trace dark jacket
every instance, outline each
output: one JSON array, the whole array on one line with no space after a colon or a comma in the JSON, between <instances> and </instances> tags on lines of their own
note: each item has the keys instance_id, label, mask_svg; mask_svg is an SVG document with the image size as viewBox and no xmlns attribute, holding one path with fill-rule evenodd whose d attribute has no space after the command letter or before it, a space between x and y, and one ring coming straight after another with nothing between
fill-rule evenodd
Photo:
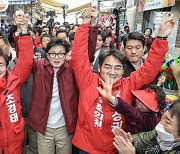
<instances>
[{"instance_id":1,"label":"dark jacket","mask_svg":"<svg viewBox=\"0 0 180 154\"><path fill-rule=\"evenodd\" d=\"M162 114L160 112L156 113L152 112L147 112L145 113L140 111L131 105L126 103L122 99L118 97L118 104L114 107L113 107L116 111L124 116L126 120L126 126L124 130L127 132L129 132L132 134L143 132L146 132L154 129L155 127L159 122L161 118Z\"/></svg>"},{"instance_id":2,"label":"dark jacket","mask_svg":"<svg viewBox=\"0 0 180 154\"><path fill-rule=\"evenodd\" d=\"M16 32L17 28L17 26L16 25L12 25L9 29L7 34L10 45L14 48L15 46L15 44L13 36L14 32Z\"/></svg>"},{"instance_id":3,"label":"dark jacket","mask_svg":"<svg viewBox=\"0 0 180 154\"><path fill-rule=\"evenodd\" d=\"M53 82L54 71L53 68L47 60L43 59L39 61L34 60L33 69L33 84L32 95L30 105L29 115L28 120L29 118L29 123L35 130L40 132L43 134L45 133L47 124L50 106L52 98ZM68 134L70 135L74 132L77 118L78 95L78 92L75 80L73 71L70 65L66 63L64 63L64 64L60 69L57 74L59 91L60 100L64 117Z\"/></svg>"},{"instance_id":4,"label":"dark jacket","mask_svg":"<svg viewBox=\"0 0 180 154\"><path fill-rule=\"evenodd\" d=\"M123 77L127 77L131 75L130 74L135 71L136 71L133 65L127 60L124 71ZM161 75L159 72L158 74L152 83L153 84L157 84L159 76ZM144 62L144 59L141 60Z\"/></svg>"},{"instance_id":5,"label":"dark jacket","mask_svg":"<svg viewBox=\"0 0 180 154\"><path fill-rule=\"evenodd\" d=\"M126 77L130 76L131 72L136 71L133 65L127 60L124 70L123 78L124 77ZM143 61L144 63L144 58Z\"/></svg>"},{"instance_id":6,"label":"dark jacket","mask_svg":"<svg viewBox=\"0 0 180 154\"><path fill-rule=\"evenodd\" d=\"M136 149L136 153L139 154L144 154L147 149L147 146L149 146L151 141L154 140L156 140L157 134L155 130L154 128L154 130L147 132L145 132L133 135L133 142L134 146ZM179 154L180 150L180 147L178 146L173 149L168 151L161 151L161 154ZM156 143L158 144L157 141Z\"/></svg>"},{"instance_id":7,"label":"dark jacket","mask_svg":"<svg viewBox=\"0 0 180 154\"><path fill-rule=\"evenodd\" d=\"M93 66L93 72L98 73L98 69L99 61L99 56L104 52L102 48L101 47L100 52Z\"/></svg>"}]
</instances>

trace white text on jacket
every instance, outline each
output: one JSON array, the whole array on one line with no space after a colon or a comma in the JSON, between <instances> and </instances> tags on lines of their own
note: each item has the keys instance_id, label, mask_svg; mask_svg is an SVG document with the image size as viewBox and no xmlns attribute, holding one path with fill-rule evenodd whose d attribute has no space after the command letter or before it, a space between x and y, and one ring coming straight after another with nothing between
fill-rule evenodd
<instances>
[{"instance_id":1,"label":"white text on jacket","mask_svg":"<svg viewBox=\"0 0 180 154\"><path fill-rule=\"evenodd\" d=\"M10 117L10 122L17 122L18 120L18 116L16 108L16 106L13 94L9 94L6 99L6 105L7 105Z\"/></svg>"}]
</instances>

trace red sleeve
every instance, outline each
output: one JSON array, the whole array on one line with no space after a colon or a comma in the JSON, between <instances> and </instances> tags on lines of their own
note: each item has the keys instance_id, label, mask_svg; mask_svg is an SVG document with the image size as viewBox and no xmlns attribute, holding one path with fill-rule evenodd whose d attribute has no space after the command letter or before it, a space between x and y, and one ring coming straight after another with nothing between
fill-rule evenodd
<instances>
[{"instance_id":1,"label":"red sleeve","mask_svg":"<svg viewBox=\"0 0 180 154\"><path fill-rule=\"evenodd\" d=\"M89 29L90 25L88 24L83 24L82 26L81 24L75 34L74 45L73 43L72 51L72 55L71 64L75 74L77 84L80 91L87 87L90 83L91 85L90 81L92 74L93 74L91 69L88 54L88 47Z\"/></svg>"},{"instance_id":2,"label":"red sleeve","mask_svg":"<svg viewBox=\"0 0 180 154\"><path fill-rule=\"evenodd\" d=\"M20 81L21 85L23 84L29 75L31 71L32 67L33 59L33 45L32 38L29 36L22 36L24 37L19 37L18 42L18 49L19 51L18 56L18 60L16 65L13 71L13 74L17 76Z\"/></svg>"},{"instance_id":3,"label":"red sleeve","mask_svg":"<svg viewBox=\"0 0 180 154\"><path fill-rule=\"evenodd\" d=\"M138 70L131 73L129 78L131 83L131 90L136 89L140 89L142 86L150 83L153 82L159 72L160 69L163 63L164 59L165 56L168 50L168 42L165 40L155 39L150 49L150 53L149 51L148 56L146 59L144 63Z\"/></svg>"}]
</instances>

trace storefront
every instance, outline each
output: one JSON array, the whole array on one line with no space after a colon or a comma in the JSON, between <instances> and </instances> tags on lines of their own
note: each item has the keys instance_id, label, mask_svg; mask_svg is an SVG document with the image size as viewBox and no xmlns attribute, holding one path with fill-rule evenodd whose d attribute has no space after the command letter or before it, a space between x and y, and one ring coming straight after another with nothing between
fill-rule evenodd
<instances>
[{"instance_id":1,"label":"storefront","mask_svg":"<svg viewBox=\"0 0 180 154\"><path fill-rule=\"evenodd\" d=\"M157 35L158 30L161 23L162 17L165 12L169 17L172 13L174 14L174 18L176 22L175 26L171 34L168 38L169 44L169 53L168 51L169 56L173 56L177 46L177 40L179 40L178 31L179 18L179 14L180 6L178 0L139 0L139 3L138 10L143 13L143 22L138 24L142 24L142 32L147 27L152 29L153 31L153 37L156 37ZM137 26L136 29L138 28Z\"/></svg>"}]
</instances>

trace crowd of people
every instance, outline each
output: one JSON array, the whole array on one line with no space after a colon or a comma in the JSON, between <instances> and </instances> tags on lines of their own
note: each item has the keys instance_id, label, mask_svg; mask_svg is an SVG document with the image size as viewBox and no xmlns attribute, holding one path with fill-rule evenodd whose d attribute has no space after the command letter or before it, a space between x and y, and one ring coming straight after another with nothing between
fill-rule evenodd
<instances>
[{"instance_id":1,"label":"crowd of people","mask_svg":"<svg viewBox=\"0 0 180 154\"><path fill-rule=\"evenodd\" d=\"M158 75L168 49L168 45L167 38L171 32L175 23L172 15L168 18L164 15L156 38L151 37L152 30L147 28L144 35L141 33L127 31L121 38L121 46L115 46L115 38L109 25L102 28L97 23L98 11L94 8L90 7L82 14L83 20L81 25L60 25L52 22L51 27L37 23L34 27L28 26L28 16L22 12L16 15L14 22L6 34L1 31L0 38L0 149L0 153L5 154L105 154L129 154L142 153L151 154L167 153L176 154L180 153L180 100L178 99L170 104L166 103L166 96L161 86L165 81L166 77Z\"/></svg>"}]
</instances>

